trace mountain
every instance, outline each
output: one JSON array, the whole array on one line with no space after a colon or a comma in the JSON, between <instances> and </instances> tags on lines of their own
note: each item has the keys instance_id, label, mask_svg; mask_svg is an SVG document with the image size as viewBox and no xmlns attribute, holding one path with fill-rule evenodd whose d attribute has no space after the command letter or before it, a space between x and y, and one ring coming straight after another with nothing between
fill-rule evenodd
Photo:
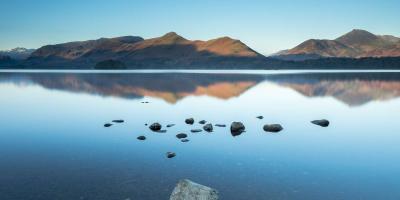
<instances>
[{"instance_id":1,"label":"mountain","mask_svg":"<svg viewBox=\"0 0 400 200\"><path fill-rule=\"evenodd\" d=\"M258 53L239 40L228 37L222 37L206 41L196 40L189 40L173 32L168 33L160 37L146 39L136 36L127 36L112 38L102 38L94 40L71 42L44 46L36 50L25 60L12 59L13 61L0 62L0 68L5 69L210 69L330 69L400 69L400 38L388 35L379 36L362 30L354 30L334 40L320 40L312 39L304 42L293 49L282 51L275 55L266 57Z\"/></svg>"},{"instance_id":2,"label":"mountain","mask_svg":"<svg viewBox=\"0 0 400 200\"><path fill-rule=\"evenodd\" d=\"M335 57L354 58L377 57L400 57L400 38L388 35L376 35L364 30L356 29L334 40L320 40L314 39L308 40L293 48L280 53L277 58L286 58L290 55L295 61L296 57L305 57L305 55L313 55L311 59L318 58L314 56L317 55L323 57Z\"/></svg>"},{"instance_id":3,"label":"mountain","mask_svg":"<svg viewBox=\"0 0 400 200\"><path fill-rule=\"evenodd\" d=\"M132 67L151 66L187 66L207 64L218 62L224 62L227 58L231 58L237 61L242 58L245 59L261 59L265 57L250 48L240 41L228 37L224 37L207 41L193 41L186 39L176 33L172 32L159 37L146 40L140 37L130 36L115 38L104 38L96 40L85 41L43 46L35 51L27 60L28 65L63 66L94 66L98 63L107 60L112 60L122 62L128 66Z\"/></svg>"},{"instance_id":4,"label":"mountain","mask_svg":"<svg viewBox=\"0 0 400 200\"><path fill-rule=\"evenodd\" d=\"M29 57L35 50L36 49L28 49L20 47L18 47L10 50L0 51L0 55L3 56L8 56L12 59L19 60L23 60Z\"/></svg>"},{"instance_id":5,"label":"mountain","mask_svg":"<svg viewBox=\"0 0 400 200\"><path fill-rule=\"evenodd\" d=\"M28 59L29 64L52 65L56 66L58 65L85 64L102 61L106 60L118 54L118 50L125 45L133 44L145 40L141 37L129 36L122 36L124 37L110 38L101 38L96 40L92 40L77 42L72 42L60 44L52 45L47 45L40 48L33 52Z\"/></svg>"}]
</instances>

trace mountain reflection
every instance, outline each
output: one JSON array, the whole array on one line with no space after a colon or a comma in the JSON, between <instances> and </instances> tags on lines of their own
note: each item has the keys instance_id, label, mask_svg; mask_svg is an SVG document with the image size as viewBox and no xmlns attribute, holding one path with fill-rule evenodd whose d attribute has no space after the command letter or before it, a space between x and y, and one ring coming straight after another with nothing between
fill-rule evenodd
<instances>
[{"instance_id":1,"label":"mountain reflection","mask_svg":"<svg viewBox=\"0 0 400 200\"><path fill-rule=\"evenodd\" d=\"M201 74L179 73L124 73L120 74L86 73L2 73L0 76L0 83L9 82L16 84L34 84L42 86L43 88L67 91L77 93L84 93L103 96L111 96L132 99L146 97L153 97L162 99L170 103L175 103L188 96L198 96L205 95L215 97L221 99L227 99L239 96L254 86L265 81L273 83L283 87L287 87L292 89L307 97L323 97L328 96L333 97L345 103L350 106L358 106L373 101L381 101L396 98L400 95L400 73L335 73L281 74L270 74L266 75L258 74L254 75L248 74Z\"/></svg>"},{"instance_id":2,"label":"mountain reflection","mask_svg":"<svg viewBox=\"0 0 400 200\"><path fill-rule=\"evenodd\" d=\"M308 97L332 97L345 103L350 106L359 106L372 101L381 101L393 99L400 96L400 73L379 72L373 72L369 73L322 73L300 74L295 74L279 75L271 77L270 80L282 86L288 87Z\"/></svg>"}]
</instances>

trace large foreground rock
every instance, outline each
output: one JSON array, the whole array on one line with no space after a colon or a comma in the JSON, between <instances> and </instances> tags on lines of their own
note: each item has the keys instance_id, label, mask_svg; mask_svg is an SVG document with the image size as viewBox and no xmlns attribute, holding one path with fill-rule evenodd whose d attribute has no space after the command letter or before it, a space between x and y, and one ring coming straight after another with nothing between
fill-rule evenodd
<instances>
[{"instance_id":1,"label":"large foreground rock","mask_svg":"<svg viewBox=\"0 0 400 200\"><path fill-rule=\"evenodd\" d=\"M185 123L191 125L195 124L194 123L194 119L193 118L189 118L185 120Z\"/></svg>"},{"instance_id":2,"label":"large foreground rock","mask_svg":"<svg viewBox=\"0 0 400 200\"><path fill-rule=\"evenodd\" d=\"M279 124L267 124L265 125L264 125L263 129L265 129L263 130L267 132L271 132L275 133L279 132L283 130L283 127Z\"/></svg>"},{"instance_id":3,"label":"large foreground rock","mask_svg":"<svg viewBox=\"0 0 400 200\"><path fill-rule=\"evenodd\" d=\"M239 122L232 122L231 127L230 126L231 133L233 136L237 136L241 134L245 131L245 125L244 127L243 123Z\"/></svg>"},{"instance_id":4,"label":"large foreground rock","mask_svg":"<svg viewBox=\"0 0 400 200\"><path fill-rule=\"evenodd\" d=\"M155 123L151 124L149 128L153 131L160 131L162 127L162 125L158 123Z\"/></svg>"},{"instance_id":5,"label":"large foreground rock","mask_svg":"<svg viewBox=\"0 0 400 200\"><path fill-rule=\"evenodd\" d=\"M203 129L208 132L213 132L213 125L211 124L205 124L207 125L203 126Z\"/></svg>"},{"instance_id":6,"label":"large foreground rock","mask_svg":"<svg viewBox=\"0 0 400 200\"><path fill-rule=\"evenodd\" d=\"M170 197L170 200L218 200L218 192L214 189L193 182L189 180L185 179L186 180L181 180L174 189Z\"/></svg>"}]
</instances>

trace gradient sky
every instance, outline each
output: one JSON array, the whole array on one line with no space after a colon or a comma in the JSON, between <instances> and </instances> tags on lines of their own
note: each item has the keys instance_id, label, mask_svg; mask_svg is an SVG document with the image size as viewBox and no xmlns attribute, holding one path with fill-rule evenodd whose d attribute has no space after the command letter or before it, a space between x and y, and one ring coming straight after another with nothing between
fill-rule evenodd
<instances>
[{"instance_id":1,"label":"gradient sky","mask_svg":"<svg viewBox=\"0 0 400 200\"><path fill-rule=\"evenodd\" d=\"M0 0L0 49L8 49L16 47L38 48L43 45L72 41L127 35L134 35L146 38L161 36L167 32L174 31L186 38L206 40L223 36L228 36L239 39L260 53L267 54L292 47L310 38L333 39L353 29L364 29L376 34L387 34L400 36L400 0L387 0L383 1L371 0L263 0L139 0Z\"/></svg>"}]
</instances>

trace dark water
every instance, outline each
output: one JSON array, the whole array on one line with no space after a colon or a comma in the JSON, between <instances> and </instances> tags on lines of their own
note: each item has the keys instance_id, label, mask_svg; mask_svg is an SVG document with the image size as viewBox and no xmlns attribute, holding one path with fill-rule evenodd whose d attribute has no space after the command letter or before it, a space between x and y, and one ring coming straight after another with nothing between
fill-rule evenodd
<instances>
[{"instance_id":1,"label":"dark water","mask_svg":"<svg viewBox=\"0 0 400 200\"><path fill-rule=\"evenodd\" d=\"M238 74L148 73L113 74L45 73L0 73L0 199L5 200L103 199L108 200L158 200L167 199L178 180L185 178L218 189L221 199L235 200L266 199L325 199L371 199L400 200L400 73L323 73L301 74ZM192 126L183 123L186 117L194 117L196 121L203 119L213 123L228 124L227 128L214 127L214 133L190 133L190 129L202 127L197 123ZM143 124L157 122L165 125L171 123L177 124L165 133L153 133ZM242 121L246 126L246 132L236 138L231 135L228 127L232 121ZM274 134L264 132L261 127L267 123L280 123L285 127L284 131ZM331 126L323 128L312 125L309 121L327 117L331 122ZM174 136L180 132L188 133L190 142L182 143ZM125 123L104 128L103 124L114 119L125 119ZM168 160L164 154L169 151L176 152L177 156ZM140 135L146 135L147 141L139 141L135 138ZM263 120L256 119L259 114L265 116Z\"/></svg>"}]
</instances>

